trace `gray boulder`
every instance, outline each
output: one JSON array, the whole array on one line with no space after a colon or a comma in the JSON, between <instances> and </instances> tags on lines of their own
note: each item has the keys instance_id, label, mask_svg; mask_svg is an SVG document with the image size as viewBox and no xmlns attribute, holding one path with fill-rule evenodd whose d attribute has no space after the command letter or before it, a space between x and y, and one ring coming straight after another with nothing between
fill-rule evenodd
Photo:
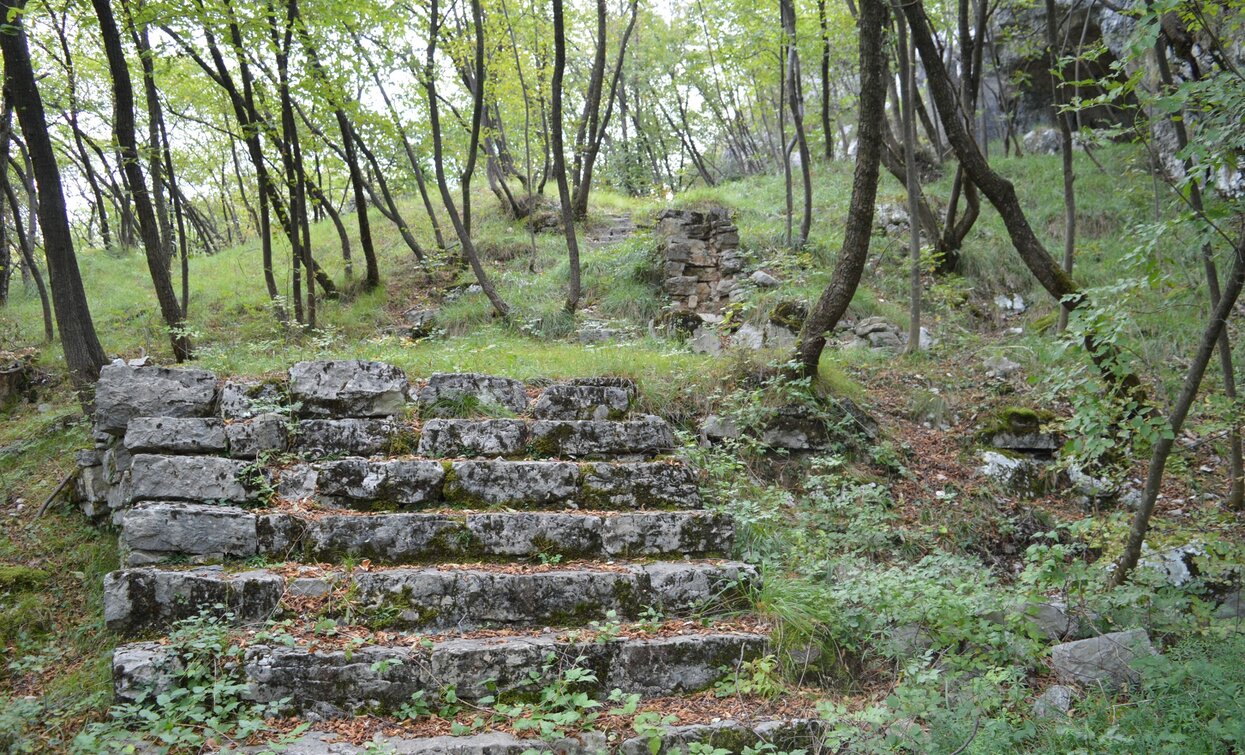
<instances>
[{"instance_id":1,"label":"gray boulder","mask_svg":"<svg viewBox=\"0 0 1245 755\"><path fill-rule=\"evenodd\" d=\"M229 442L230 455L235 458L254 459L262 454L285 451L289 444L289 428L287 419L282 414L260 414L251 419L233 422L225 427L225 432Z\"/></svg>"},{"instance_id":2,"label":"gray boulder","mask_svg":"<svg viewBox=\"0 0 1245 755\"><path fill-rule=\"evenodd\" d=\"M618 422L602 421L572 421L538 420L532 424L530 443L535 455L549 457L599 457L619 456L640 457L651 456L672 451L675 446L674 436L668 424L659 417L649 415L634 420Z\"/></svg>"},{"instance_id":3,"label":"gray boulder","mask_svg":"<svg viewBox=\"0 0 1245 755\"><path fill-rule=\"evenodd\" d=\"M595 463L586 465L579 502L583 508L605 510L650 509L694 509L700 507L699 489L692 471L685 464L668 462L645 463Z\"/></svg>"},{"instance_id":4,"label":"gray boulder","mask_svg":"<svg viewBox=\"0 0 1245 755\"><path fill-rule=\"evenodd\" d=\"M392 442L402 433L402 425L394 419L342 418L338 419L310 419L299 422L291 444L293 450L306 457L318 457L344 455L353 456L374 456L390 451Z\"/></svg>"},{"instance_id":5,"label":"gray boulder","mask_svg":"<svg viewBox=\"0 0 1245 755\"><path fill-rule=\"evenodd\" d=\"M236 621L246 622L267 620L276 611L283 593L285 581L281 576L261 571L254 572L226 573L219 567L201 567L184 572L149 568L124 569L107 574L104 581L104 616L106 625L113 631L131 633L164 627L176 621L194 616L205 610L221 615L231 613Z\"/></svg>"},{"instance_id":6,"label":"gray boulder","mask_svg":"<svg viewBox=\"0 0 1245 755\"><path fill-rule=\"evenodd\" d=\"M635 393L634 385L585 385L559 384L548 387L542 392L533 409L533 415L540 419L563 420L617 420L625 416L629 410Z\"/></svg>"},{"instance_id":7,"label":"gray boulder","mask_svg":"<svg viewBox=\"0 0 1245 755\"><path fill-rule=\"evenodd\" d=\"M419 455L430 457L503 457L520 455L524 450L528 437L528 425L524 420L507 419L471 420L467 419L432 419L426 421L422 428L418 449Z\"/></svg>"},{"instance_id":8,"label":"gray boulder","mask_svg":"<svg viewBox=\"0 0 1245 755\"><path fill-rule=\"evenodd\" d=\"M418 400L422 411L431 416L455 416L473 408L494 406L518 414L526 411L528 407L528 398L524 384L520 381L508 378L471 373L434 373L427 384L418 392Z\"/></svg>"},{"instance_id":9,"label":"gray boulder","mask_svg":"<svg viewBox=\"0 0 1245 755\"><path fill-rule=\"evenodd\" d=\"M183 557L199 563L249 557L257 553L256 516L236 507L175 502L151 502L139 504L121 513L119 542L123 555L123 564L130 566L141 566Z\"/></svg>"},{"instance_id":10,"label":"gray boulder","mask_svg":"<svg viewBox=\"0 0 1245 755\"><path fill-rule=\"evenodd\" d=\"M1233 620L1245 618L1245 601L1242 597L1242 590L1238 589L1226 597L1218 606L1215 613L1215 618L1226 620Z\"/></svg>"},{"instance_id":11,"label":"gray boulder","mask_svg":"<svg viewBox=\"0 0 1245 755\"><path fill-rule=\"evenodd\" d=\"M1035 700L1033 707L1034 714L1039 718L1056 719L1064 718L1068 715L1075 697L1075 691L1070 687L1063 685L1053 685Z\"/></svg>"},{"instance_id":12,"label":"gray boulder","mask_svg":"<svg viewBox=\"0 0 1245 755\"><path fill-rule=\"evenodd\" d=\"M224 452L228 446L224 424L217 418L141 417L130 419L123 441L126 449L132 453L165 453L212 454Z\"/></svg>"},{"instance_id":13,"label":"gray boulder","mask_svg":"<svg viewBox=\"0 0 1245 755\"><path fill-rule=\"evenodd\" d=\"M317 361L299 362L289 369L290 383L289 389L291 400L301 404L299 411L306 417L381 417L395 415L403 409L409 385L406 375L398 367L380 362L353 360L340 361Z\"/></svg>"},{"instance_id":14,"label":"gray boulder","mask_svg":"<svg viewBox=\"0 0 1245 755\"><path fill-rule=\"evenodd\" d=\"M248 503L256 498L250 484L246 481L251 472L243 461L220 457L200 456L175 456L140 454L134 456L131 467L131 497L132 501L157 500L179 500L197 502L211 502Z\"/></svg>"},{"instance_id":15,"label":"gray boulder","mask_svg":"<svg viewBox=\"0 0 1245 755\"><path fill-rule=\"evenodd\" d=\"M285 387L270 380L264 381L249 379L229 379L221 386L218 408L218 413L223 419L230 420L248 419L258 415L274 411L288 402Z\"/></svg>"},{"instance_id":16,"label":"gray boulder","mask_svg":"<svg viewBox=\"0 0 1245 755\"><path fill-rule=\"evenodd\" d=\"M1098 685L1111 690L1140 681L1140 675L1133 667L1133 663L1140 658L1157 654L1145 631L1140 629L1106 634L1088 639L1060 644L1053 647L1051 658L1056 679L1065 684Z\"/></svg>"},{"instance_id":17,"label":"gray boulder","mask_svg":"<svg viewBox=\"0 0 1245 755\"><path fill-rule=\"evenodd\" d=\"M364 509L392 506L414 506L440 500L445 471L441 463L435 461L409 460L371 461L361 459L343 459L317 465L317 485L316 496L321 500L329 503Z\"/></svg>"},{"instance_id":18,"label":"gray boulder","mask_svg":"<svg viewBox=\"0 0 1245 755\"><path fill-rule=\"evenodd\" d=\"M454 463L445 487L445 498L452 502L465 505L506 506L514 508L531 508L574 502L580 490L578 483L580 470L577 464L569 462L516 461L459 461Z\"/></svg>"},{"instance_id":19,"label":"gray boulder","mask_svg":"<svg viewBox=\"0 0 1245 755\"><path fill-rule=\"evenodd\" d=\"M216 388L216 376L204 370L152 367L132 367L118 361L102 367L96 389L95 406L96 430L118 436L123 435L130 420L136 417L203 417L211 414Z\"/></svg>"}]
</instances>

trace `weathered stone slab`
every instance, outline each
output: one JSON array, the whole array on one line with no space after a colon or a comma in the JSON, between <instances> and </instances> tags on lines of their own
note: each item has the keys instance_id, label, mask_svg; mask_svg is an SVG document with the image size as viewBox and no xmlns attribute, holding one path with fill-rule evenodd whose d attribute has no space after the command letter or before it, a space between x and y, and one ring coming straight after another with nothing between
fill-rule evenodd
<instances>
[{"instance_id":1,"label":"weathered stone slab","mask_svg":"<svg viewBox=\"0 0 1245 755\"><path fill-rule=\"evenodd\" d=\"M579 493L579 466L571 462L549 462L461 461L453 463L445 488L445 498L454 503L468 505L502 505L517 508L530 508L573 502Z\"/></svg>"},{"instance_id":2,"label":"weathered stone slab","mask_svg":"<svg viewBox=\"0 0 1245 755\"><path fill-rule=\"evenodd\" d=\"M722 676L721 667L736 668L741 662L758 657L765 652L766 642L761 636L745 634L712 634L708 635L686 635L622 643L610 667L608 676L603 677L606 688L620 688L629 693L638 693L645 697L687 694L711 687Z\"/></svg>"},{"instance_id":3,"label":"weathered stone slab","mask_svg":"<svg viewBox=\"0 0 1245 755\"><path fill-rule=\"evenodd\" d=\"M1109 690L1140 682L1140 673L1131 666L1139 658L1156 654L1145 630L1139 630L1111 633L1083 640L1059 644L1052 647L1051 656L1056 679L1064 684L1099 685Z\"/></svg>"},{"instance_id":4,"label":"weathered stone slab","mask_svg":"<svg viewBox=\"0 0 1245 755\"><path fill-rule=\"evenodd\" d=\"M683 552L696 555L729 553L735 532L731 516L707 512L644 512L603 518L601 531L602 551L610 557L632 557Z\"/></svg>"},{"instance_id":5,"label":"weathered stone slab","mask_svg":"<svg viewBox=\"0 0 1245 755\"><path fill-rule=\"evenodd\" d=\"M528 407L528 399L524 384L520 381L508 378L471 373L434 373L418 394L418 401L425 416L461 416L491 407L499 407L512 413L524 413Z\"/></svg>"},{"instance_id":6,"label":"weathered stone slab","mask_svg":"<svg viewBox=\"0 0 1245 755\"><path fill-rule=\"evenodd\" d=\"M604 517L575 514L533 512L473 513L467 517L466 526L470 534L472 546L487 555L518 557L533 557L541 554L571 557L587 557L602 554L602 533Z\"/></svg>"},{"instance_id":7,"label":"weathered stone slab","mask_svg":"<svg viewBox=\"0 0 1245 755\"><path fill-rule=\"evenodd\" d=\"M130 497L133 501L156 500L177 500L182 501L244 503L254 500L254 493L244 481L248 475L247 465L243 461L211 456L178 456L139 454L134 456L131 465L131 482Z\"/></svg>"},{"instance_id":8,"label":"weathered stone slab","mask_svg":"<svg viewBox=\"0 0 1245 755\"><path fill-rule=\"evenodd\" d=\"M697 563L656 562L636 567L648 577L652 595L656 601L648 604L664 606L671 611L708 610L722 606L739 597L743 588L750 585L759 586L759 576L754 566L737 562Z\"/></svg>"},{"instance_id":9,"label":"weathered stone slab","mask_svg":"<svg viewBox=\"0 0 1245 755\"><path fill-rule=\"evenodd\" d=\"M312 560L327 561L347 557L369 559L376 563L416 563L437 558L452 557L468 551L464 517L410 513L395 513L372 516L347 515L327 516L308 523L305 540L307 554Z\"/></svg>"},{"instance_id":10,"label":"weathered stone slab","mask_svg":"<svg viewBox=\"0 0 1245 755\"><path fill-rule=\"evenodd\" d=\"M533 415L539 419L560 420L617 420L623 418L629 411L634 394L634 385L629 389L621 385L556 384L548 387L540 395L533 408Z\"/></svg>"},{"instance_id":11,"label":"weathered stone slab","mask_svg":"<svg viewBox=\"0 0 1245 755\"><path fill-rule=\"evenodd\" d=\"M618 422L604 421L572 421L538 420L531 425L530 446L536 455L550 457L646 457L668 452L674 449L675 441L672 431L664 420L652 415L635 420Z\"/></svg>"},{"instance_id":12,"label":"weathered stone slab","mask_svg":"<svg viewBox=\"0 0 1245 755\"><path fill-rule=\"evenodd\" d=\"M124 569L107 574L104 581L104 616L108 628L114 631L132 633L164 627L173 622L197 615L203 610L232 614L235 620L245 622L266 620L276 611L284 589L284 579L278 575L262 571L235 573L226 573L218 567L201 567L184 572L149 568Z\"/></svg>"},{"instance_id":13,"label":"weathered stone slab","mask_svg":"<svg viewBox=\"0 0 1245 755\"><path fill-rule=\"evenodd\" d=\"M136 417L201 417L210 415L215 395L216 376L204 370L153 367L131 367L119 362L103 366L96 389L96 430L119 436L124 434L129 421Z\"/></svg>"},{"instance_id":14,"label":"weathered stone slab","mask_svg":"<svg viewBox=\"0 0 1245 755\"><path fill-rule=\"evenodd\" d=\"M139 566L167 561L171 558L185 557L203 563L231 558L247 558L257 552L256 516L236 507L172 502L151 502L138 504L120 514L119 542L123 555L123 565Z\"/></svg>"},{"instance_id":15,"label":"weathered stone slab","mask_svg":"<svg viewBox=\"0 0 1245 755\"><path fill-rule=\"evenodd\" d=\"M227 439L223 423L218 418L141 417L130 419L123 441L125 448L132 453L165 453L212 454L225 452L227 446Z\"/></svg>"},{"instance_id":16,"label":"weathered stone slab","mask_svg":"<svg viewBox=\"0 0 1245 755\"><path fill-rule=\"evenodd\" d=\"M738 633L707 633L656 639L617 639L604 643L573 644L548 635L442 641L430 646L366 646L350 650L313 651L305 647L253 645L247 649L240 674L248 685L248 697L261 704L289 698L284 712L335 718L365 711L372 713L396 710L422 689L430 700L452 685L461 699L471 701L496 693L537 692L549 679L532 680L529 672L542 670L548 652L571 663L578 658L602 680L587 691L602 698L614 687L648 697L695 692L709 687L721 677L720 666L732 667L765 653L766 643L762 636ZM114 654L114 667L123 658L123 672L113 674L119 698L133 699L137 679L159 684L166 675L158 669L167 652L150 645L120 647ZM550 679L562 672L556 666L546 672Z\"/></svg>"},{"instance_id":17,"label":"weathered stone slab","mask_svg":"<svg viewBox=\"0 0 1245 755\"><path fill-rule=\"evenodd\" d=\"M269 413L258 415L250 419L233 422L225 427L225 432L228 439L230 455L235 458L253 459L267 453L278 453L287 450L289 442L289 424L287 418L281 415Z\"/></svg>"},{"instance_id":18,"label":"weathered stone slab","mask_svg":"<svg viewBox=\"0 0 1245 755\"><path fill-rule=\"evenodd\" d=\"M743 752L745 748L755 748L765 743L773 749L757 751L789 752L802 751L811 753L824 751L822 722L809 719L793 719L763 722L752 726L734 720L666 727L658 732L658 753L665 754L686 753L696 744L705 746L708 751L724 750L733 753ZM630 737L614 750L619 755L651 755L652 736Z\"/></svg>"},{"instance_id":19,"label":"weathered stone slab","mask_svg":"<svg viewBox=\"0 0 1245 755\"><path fill-rule=\"evenodd\" d=\"M672 462L652 462L648 463L594 463L585 466L580 502L583 508L608 510L677 508L692 509L700 507L700 495L693 473L685 464Z\"/></svg>"},{"instance_id":20,"label":"weathered stone slab","mask_svg":"<svg viewBox=\"0 0 1245 755\"><path fill-rule=\"evenodd\" d=\"M291 444L294 451L307 457L317 457L341 455L360 456L371 456L386 453L403 428L401 424L388 419L345 418L303 420L298 425Z\"/></svg>"},{"instance_id":21,"label":"weathered stone slab","mask_svg":"<svg viewBox=\"0 0 1245 755\"><path fill-rule=\"evenodd\" d=\"M299 411L307 417L376 417L391 416L403 410L409 385L406 375L397 366L371 361L346 360L342 361L314 361L300 362L291 367L289 391L291 400L301 404Z\"/></svg>"},{"instance_id":22,"label":"weathered stone slab","mask_svg":"<svg viewBox=\"0 0 1245 755\"><path fill-rule=\"evenodd\" d=\"M492 513L446 514L396 513L324 516L306 523L305 556L315 561L335 561L343 558L368 559L377 564L411 564L462 558L533 558L541 555L571 558L656 556L673 554L697 556L724 555L730 552L733 530L730 517L708 512L652 512L615 516L605 516L574 513L509 511ZM260 552L268 552L261 541Z\"/></svg>"},{"instance_id":23,"label":"weathered stone slab","mask_svg":"<svg viewBox=\"0 0 1245 755\"><path fill-rule=\"evenodd\" d=\"M429 457L503 457L520 455L524 451L528 436L528 424L522 420L508 419L482 420L448 419L432 419L423 423L418 449L419 455Z\"/></svg>"},{"instance_id":24,"label":"weathered stone slab","mask_svg":"<svg viewBox=\"0 0 1245 755\"><path fill-rule=\"evenodd\" d=\"M367 503L366 508L414 506L440 500L446 471L440 462L421 460L370 461L362 459L344 459L316 465L317 469L316 496L329 502L354 508Z\"/></svg>"},{"instance_id":25,"label":"weathered stone slab","mask_svg":"<svg viewBox=\"0 0 1245 755\"><path fill-rule=\"evenodd\" d=\"M358 597L365 602L364 611L386 609L398 612L388 620L388 627L437 631L500 627L584 626L589 620L605 620L610 610L622 617L638 617L642 605L659 605L663 596L651 590L643 573L574 569L532 573L511 573L479 570L395 569L354 574Z\"/></svg>"},{"instance_id":26,"label":"weathered stone slab","mask_svg":"<svg viewBox=\"0 0 1245 755\"><path fill-rule=\"evenodd\" d=\"M249 379L229 379L222 385L218 403L218 412L221 418L228 420L250 419L259 415L276 411L278 407L286 405L289 399L284 385L271 380L264 381Z\"/></svg>"}]
</instances>

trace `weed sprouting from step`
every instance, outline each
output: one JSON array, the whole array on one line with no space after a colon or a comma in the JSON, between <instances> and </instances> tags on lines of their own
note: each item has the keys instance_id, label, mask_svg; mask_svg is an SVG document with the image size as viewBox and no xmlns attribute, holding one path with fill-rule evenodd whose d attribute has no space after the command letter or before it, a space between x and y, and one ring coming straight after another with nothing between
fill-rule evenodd
<instances>
[{"instance_id":1,"label":"weed sprouting from step","mask_svg":"<svg viewBox=\"0 0 1245 755\"><path fill-rule=\"evenodd\" d=\"M178 623L169 636L167 660L160 668L157 677L130 702L116 704L110 710L106 721L87 725L74 741L73 750L77 753L113 753L138 751L152 744L167 752L197 752L209 747L241 742L258 733L270 731L266 719L276 714L288 700L281 700L261 705L246 700L248 684L239 677L245 648L230 634L229 625L233 617L217 605L214 614L207 612ZM303 733L309 725L302 725L281 736L273 744L292 741Z\"/></svg>"}]
</instances>

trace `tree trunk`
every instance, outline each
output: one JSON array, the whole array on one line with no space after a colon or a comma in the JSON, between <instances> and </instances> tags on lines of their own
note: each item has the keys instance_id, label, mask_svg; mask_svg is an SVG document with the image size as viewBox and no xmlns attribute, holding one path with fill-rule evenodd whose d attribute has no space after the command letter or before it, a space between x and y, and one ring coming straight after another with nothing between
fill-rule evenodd
<instances>
[{"instance_id":1,"label":"tree trunk","mask_svg":"<svg viewBox=\"0 0 1245 755\"><path fill-rule=\"evenodd\" d=\"M1061 111L1064 103L1062 68L1058 46L1058 16L1054 0L1045 0L1046 16L1046 38L1051 69L1053 117L1060 132L1063 187L1064 191L1063 270L1069 275L1073 272L1076 226L1076 205L1074 184L1075 178L1073 163L1073 143L1069 115ZM1057 332L1063 333L1067 325L1069 308L1061 305L1057 325Z\"/></svg>"},{"instance_id":2,"label":"tree trunk","mask_svg":"<svg viewBox=\"0 0 1245 755\"><path fill-rule=\"evenodd\" d=\"M552 170L558 187L561 209L561 215L567 245L570 273L567 298L565 309L572 314L577 310L581 293L581 275L579 254L570 189L568 184L563 141L562 113L562 89L566 60L563 0L553 0L554 50L554 62L551 93L552 104L551 127L551 147L553 158ZM603 29L604 0L598 0L599 30L602 36L598 45L598 58L603 61L604 34ZM599 79L599 73L594 65L594 80Z\"/></svg>"},{"instance_id":3,"label":"tree trunk","mask_svg":"<svg viewBox=\"0 0 1245 755\"><path fill-rule=\"evenodd\" d=\"M1189 411L1198 393L1202 378L1240 295L1245 279L1245 232L1235 243L1233 267L1219 302L1213 309L1210 320L1203 331L1197 351L1187 371L1179 394L1168 419L1168 432L1154 445L1141 502L1135 515L1124 551L1110 575L1109 584L1114 587L1124 583L1138 563L1163 478L1166 464Z\"/></svg>"},{"instance_id":4,"label":"tree trunk","mask_svg":"<svg viewBox=\"0 0 1245 755\"><path fill-rule=\"evenodd\" d=\"M921 224L918 219L920 210L919 194L920 190L916 159L917 138L915 108L915 50L910 43L906 21L902 14L901 0L891 0L896 13L895 24L897 32L896 55L898 63L904 139L904 154L909 220L909 262L910 266L908 342L905 349L906 354L916 353L920 347L921 298Z\"/></svg>"},{"instance_id":5,"label":"tree trunk","mask_svg":"<svg viewBox=\"0 0 1245 755\"><path fill-rule=\"evenodd\" d=\"M462 246L464 254L481 287L499 317L508 318L510 308L494 288L481 263L468 229L458 211L448 185L444 165L442 133L439 117L439 102L436 91L435 64L436 45L440 26L439 13L439 0L430 0L429 21L429 37L423 81L426 90L429 107L429 118L434 151L434 166L439 190L448 215ZM477 102L483 97L482 86L473 95ZM478 132L472 136L472 145L478 143ZM474 128L479 127L479 119L473 121ZM478 8L478 0L473 0L473 7ZM477 30L482 42L482 27Z\"/></svg>"},{"instance_id":6,"label":"tree trunk","mask_svg":"<svg viewBox=\"0 0 1245 755\"><path fill-rule=\"evenodd\" d=\"M803 210L799 235L795 242L795 247L803 247L807 242L811 228L812 204L811 155L805 132L803 118L804 102L802 93L801 74L796 35L796 21L794 0L783 0L782 4L785 16L785 25L788 42L787 67L788 88L787 93L795 139L799 149L803 190Z\"/></svg>"},{"instance_id":7,"label":"tree trunk","mask_svg":"<svg viewBox=\"0 0 1245 755\"><path fill-rule=\"evenodd\" d=\"M114 127L124 174L128 182L139 224L146 257L162 316L168 329L175 359L182 363L193 356L180 305L168 271L168 259L159 225L142 171L135 132L133 90L119 32L108 0L93 0L113 85L114 105Z\"/></svg>"},{"instance_id":8,"label":"tree trunk","mask_svg":"<svg viewBox=\"0 0 1245 755\"><path fill-rule=\"evenodd\" d=\"M1084 303L1085 297L1073 281L1052 258L1035 234L1029 223L1011 182L993 170L959 117L954 91L931 32L930 23L920 0L911 0L903 5L909 24L909 30L920 54L947 137L967 175L982 191L1001 216L1013 245L1030 271L1057 302L1064 302L1074 308ZM1122 358L1115 347L1101 342L1091 333L1086 336L1087 351L1113 392L1130 403L1132 412L1142 412L1146 404L1144 391L1138 378L1123 368Z\"/></svg>"},{"instance_id":9,"label":"tree trunk","mask_svg":"<svg viewBox=\"0 0 1245 755\"><path fill-rule=\"evenodd\" d=\"M95 332L76 260L59 171L49 135L43 103L38 89L22 21L25 0L0 0L0 10L7 22L6 33L0 34L0 53L3 57L6 85L17 108L18 120L23 132L38 187L40 221L43 228L44 249L51 279L52 297L67 366L76 388L81 391L94 384L106 359Z\"/></svg>"},{"instance_id":10,"label":"tree trunk","mask_svg":"<svg viewBox=\"0 0 1245 755\"><path fill-rule=\"evenodd\" d=\"M885 114L887 63L883 40L887 14L885 0L862 0L859 20L860 102L856 164L843 244L830 282L811 311L800 332L795 351L795 359L802 375L815 378L828 331L832 330L847 309L857 289L868 255L879 174L879 165L882 146L881 128Z\"/></svg>"},{"instance_id":11,"label":"tree trunk","mask_svg":"<svg viewBox=\"0 0 1245 755\"><path fill-rule=\"evenodd\" d=\"M1243 460L1242 438L1239 428L1234 423L1228 431L1230 479L1226 504L1229 509L1240 510L1245 504L1245 464ZM1230 401L1236 402L1237 394L1231 345L1226 327L1220 333L1217 342L1225 395ZM1212 247L1208 242L1203 242L1201 252L1211 308L1217 307L1222 296L1217 268ZM1162 33L1156 42L1155 51L1157 66L1164 88L1170 92L1175 86L1167 55L1168 40ZM1182 152L1187 149L1189 142L1188 134L1184 118L1174 112L1170 117L1177 139L1177 149ZM1204 215L1205 211L1201 187L1195 177L1188 182L1189 202L1192 209L1199 215ZM1187 175L1193 176L1195 166L1191 158L1184 158L1184 168Z\"/></svg>"},{"instance_id":12,"label":"tree trunk","mask_svg":"<svg viewBox=\"0 0 1245 755\"><path fill-rule=\"evenodd\" d=\"M831 51L825 0L817 0L819 25L822 47L820 62L821 66L821 120L825 150L825 160L834 161L834 141L831 123L830 81Z\"/></svg>"}]
</instances>

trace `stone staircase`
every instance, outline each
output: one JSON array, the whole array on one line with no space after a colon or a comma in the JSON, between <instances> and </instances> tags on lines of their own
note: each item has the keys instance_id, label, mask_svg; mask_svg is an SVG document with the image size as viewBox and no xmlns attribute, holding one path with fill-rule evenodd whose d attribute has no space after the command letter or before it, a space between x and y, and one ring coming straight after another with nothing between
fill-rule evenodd
<instances>
[{"instance_id":1,"label":"stone staircase","mask_svg":"<svg viewBox=\"0 0 1245 755\"><path fill-rule=\"evenodd\" d=\"M103 589L107 627L134 640L114 650L115 696L125 702L173 686L184 659L161 637L178 621L207 613L250 633L243 657L230 668L255 703L276 703L281 714L317 721L391 713L421 694L435 701L451 688L462 702L529 697L574 666L592 673L578 688L601 700L615 689L647 699L699 693L768 649L764 628L742 614L759 578L753 567L729 560L734 532L730 516L703 510L693 473L674 456L674 434L661 418L632 414L636 386L624 379L573 380L534 390L515 380L471 374L436 374L417 386L394 366L371 362L300 362L278 381L218 380L209 372L116 364L104 368L97 392L96 449L81 453L80 497L86 512L118 526L123 567L107 575ZM665 729L660 751L678 752L691 741L747 743L770 741L781 749L815 749L816 726L807 720L704 723ZM393 752L514 753L555 748L499 730L456 737L388 738L383 745ZM648 752L653 737L609 740L590 732L557 744L557 752ZM287 629L282 643L256 634L255 627L280 619L335 622L337 639ZM348 753L365 751L314 730L287 752Z\"/></svg>"}]
</instances>

